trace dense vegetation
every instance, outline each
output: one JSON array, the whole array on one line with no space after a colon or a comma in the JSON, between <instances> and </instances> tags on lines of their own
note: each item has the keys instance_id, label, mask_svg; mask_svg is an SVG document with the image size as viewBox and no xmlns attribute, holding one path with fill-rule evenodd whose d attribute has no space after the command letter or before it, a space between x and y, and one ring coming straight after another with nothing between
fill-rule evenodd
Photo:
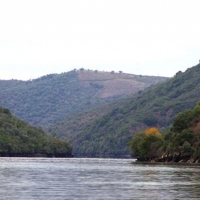
<instances>
[{"instance_id":1,"label":"dense vegetation","mask_svg":"<svg viewBox=\"0 0 200 200\"><path fill-rule=\"evenodd\" d=\"M198 103L193 109L189 109L185 111L180 113L174 118L173 123L170 129L163 134L162 134L155 128L151 128L141 132L136 133L131 140L130 145L132 152L132 156L136 157L140 160L145 160L150 161L148 160L163 161L172 161L176 162L180 161L185 162L185 161L194 162L200 162L200 103Z\"/></svg>"},{"instance_id":2,"label":"dense vegetation","mask_svg":"<svg viewBox=\"0 0 200 200\"><path fill-rule=\"evenodd\" d=\"M145 76L141 76L119 73L115 73L92 71L82 69L80 70L75 70L67 73L47 75L37 79L28 81L8 80L0 80L0 105L10 109L12 113L13 113L21 119L27 121L32 124L45 128L62 119L63 117L70 116L75 113L82 112L94 107L129 94L132 94L136 92L166 79L162 77Z\"/></svg>"},{"instance_id":3,"label":"dense vegetation","mask_svg":"<svg viewBox=\"0 0 200 200\"><path fill-rule=\"evenodd\" d=\"M53 157L51 156L60 157L67 157L72 156L72 148L70 144L66 141L62 141L52 136L47 135L41 128L37 128L32 126L25 122L20 120L11 114L9 110L4 108L0 107L0 156L46 156Z\"/></svg>"},{"instance_id":4,"label":"dense vegetation","mask_svg":"<svg viewBox=\"0 0 200 200\"><path fill-rule=\"evenodd\" d=\"M83 113L80 114L62 121L49 129L50 132L56 132L60 138L68 138L73 145L75 154L84 153L88 155L92 154L110 156L108 155L118 156L130 153L127 143L131 140L133 133L147 128L148 127L158 127L163 132L172 122L173 117L186 109L190 109L198 103L200 99L199 87L200 89L200 65L190 68L185 72L179 72L172 78L165 82L144 91L141 91L136 95L115 102L115 103L97 108L91 112Z\"/></svg>"}]
</instances>

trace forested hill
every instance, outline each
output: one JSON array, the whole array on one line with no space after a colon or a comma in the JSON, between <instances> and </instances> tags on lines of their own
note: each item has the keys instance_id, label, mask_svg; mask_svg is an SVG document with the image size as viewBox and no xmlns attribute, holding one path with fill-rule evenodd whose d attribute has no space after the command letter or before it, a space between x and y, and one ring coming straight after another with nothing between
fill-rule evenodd
<instances>
[{"instance_id":1,"label":"forested hill","mask_svg":"<svg viewBox=\"0 0 200 200\"><path fill-rule=\"evenodd\" d=\"M45 127L58 121L64 117L78 112L82 112L93 107L130 94L133 94L138 91L150 86L166 80L168 78L162 77L146 76L126 74L122 73L93 71L81 69L79 70L74 70L67 73L47 75L37 79L27 81L9 80L0 80L0 105L10 109L12 113L24 120L25 120L34 125Z\"/></svg>"},{"instance_id":2,"label":"forested hill","mask_svg":"<svg viewBox=\"0 0 200 200\"><path fill-rule=\"evenodd\" d=\"M11 114L9 110L4 108L0 107L0 156L39 156L62 157L72 157L72 148L70 144L66 141L62 141L46 134L42 129L31 126L27 123L17 118Z\"/></svg>"},{"instance_id":3,"label":"forested hill","mask_svg":"<svg viewBox=\"0 0 200 200\"><path fill-rule=\"evenodd\" d=\"M200 99L200 94L199 90L200 86L200 65L190 68L185 72L179 72L172 78L163 83L156 86L151 89L141 92L137 98L133 97L118 101L114 105L102 107L91 112L85 113L84 115L80 115L62 122L50 128L50 132L57 132L61 138L69 138L74 148L74 153L84 153L87 155L96 155L94 154L108 155L112 154L117 156L124 154L130 154L128 146L127 148L127 143L132 137L135 131L144 130L145 128L155 126L161 129L161 131L170 125L174 116L178 113L188 108L195 106Z\"/></svg>"}]
</instances>

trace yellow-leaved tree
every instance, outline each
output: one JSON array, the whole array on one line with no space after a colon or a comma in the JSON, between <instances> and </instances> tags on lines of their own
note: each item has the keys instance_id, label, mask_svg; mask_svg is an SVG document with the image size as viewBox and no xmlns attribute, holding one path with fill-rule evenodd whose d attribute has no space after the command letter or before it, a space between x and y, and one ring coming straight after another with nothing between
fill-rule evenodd
<instances>
[{"instance_id":1,"label":"yellow-leaved tree","mask_svg":"<svg viewBox=\"0 0 200 200\"><path fill-rule=\"evenodd\" d=\"M152 128L149 128L144 131L135 133L130 143L129 144L131 148L132 154L132 156L142 160L150 160L160 155L160 148L162 145L163 140L162 135L158 129L159 128L154 127L150 127Z\"/></svg>"},{"instance_id":2,"label":"yellow-leaved tree","mask_svg":"<svg viewBox=\"0 0 200 200\"><path fill-rule=\"evenodd\" d=\"M147 129L146 128L145 134L148 135L157 135L155 136L160 137L163 135L159 132L158 128L154 127L152 127Z\"/></svg>"}]
</instances>

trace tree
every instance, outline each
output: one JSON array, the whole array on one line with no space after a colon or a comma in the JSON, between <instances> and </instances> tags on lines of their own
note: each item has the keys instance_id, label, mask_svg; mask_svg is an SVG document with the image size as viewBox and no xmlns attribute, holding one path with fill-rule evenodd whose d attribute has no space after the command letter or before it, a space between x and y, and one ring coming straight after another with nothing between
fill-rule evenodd
<instances>
[{"instance_id":1,"label":"tree","mask_svg":"<svg viewBox=\"0 0 200 200\"><path fill-rule=\"evenodd\" d=\"M141 156L141 153L139 148L139 144L141 143L145 136L144 132L136 132L133 137L132 140L127 144L129 145L131 149L131 153L132 157L137 157Z\"/></svg>"},{"instance_id":2,"label":"tree","mask_svg":"<svg viewBox=\"0 0 200 200\"><path fill-rule=\"evenodd\" d=\"M162 145L163 141L162 136L158 129L156 127L152 127L142 132L135 133L129 145L131 149L132 155L133 157L137 157L140 159L145 160L149 160L158 156L161 154L160 150L159 150Z\"/></svg>"},{"instance_id":3,"label":"tree","mask_svg":"<svg viewBox=\"0 0 200 200\"><path fill-rule=\"evenodd\" d=\"M191 120L192 122L193 116L193 112L191 110L187 110L185 111L180 113L175 117L173 122L172 131L176 132L180 132L185 129L189 127L190 125Z\"/></svg>"}]
</instances>

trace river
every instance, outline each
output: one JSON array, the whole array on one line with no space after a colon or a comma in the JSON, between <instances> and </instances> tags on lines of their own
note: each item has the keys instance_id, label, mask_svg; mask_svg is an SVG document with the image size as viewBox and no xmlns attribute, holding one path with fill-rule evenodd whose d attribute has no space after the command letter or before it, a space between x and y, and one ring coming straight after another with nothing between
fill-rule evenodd
<instances>
[{"instance_id":1,"label":"river","mask_svg":"<svg viewBox=\"0 0 200 200\"><path fill-rule=\"evenodd\" d=\"M172 165L132 164L133 160L129 159L109 159L75 158L64 159L52 158L0 158L0 200L7 200L119 200L149 199L153 200L168 199L170 200L175 199L200 199L200 166L188 165Z\"/></svg>"}]
</instances>

